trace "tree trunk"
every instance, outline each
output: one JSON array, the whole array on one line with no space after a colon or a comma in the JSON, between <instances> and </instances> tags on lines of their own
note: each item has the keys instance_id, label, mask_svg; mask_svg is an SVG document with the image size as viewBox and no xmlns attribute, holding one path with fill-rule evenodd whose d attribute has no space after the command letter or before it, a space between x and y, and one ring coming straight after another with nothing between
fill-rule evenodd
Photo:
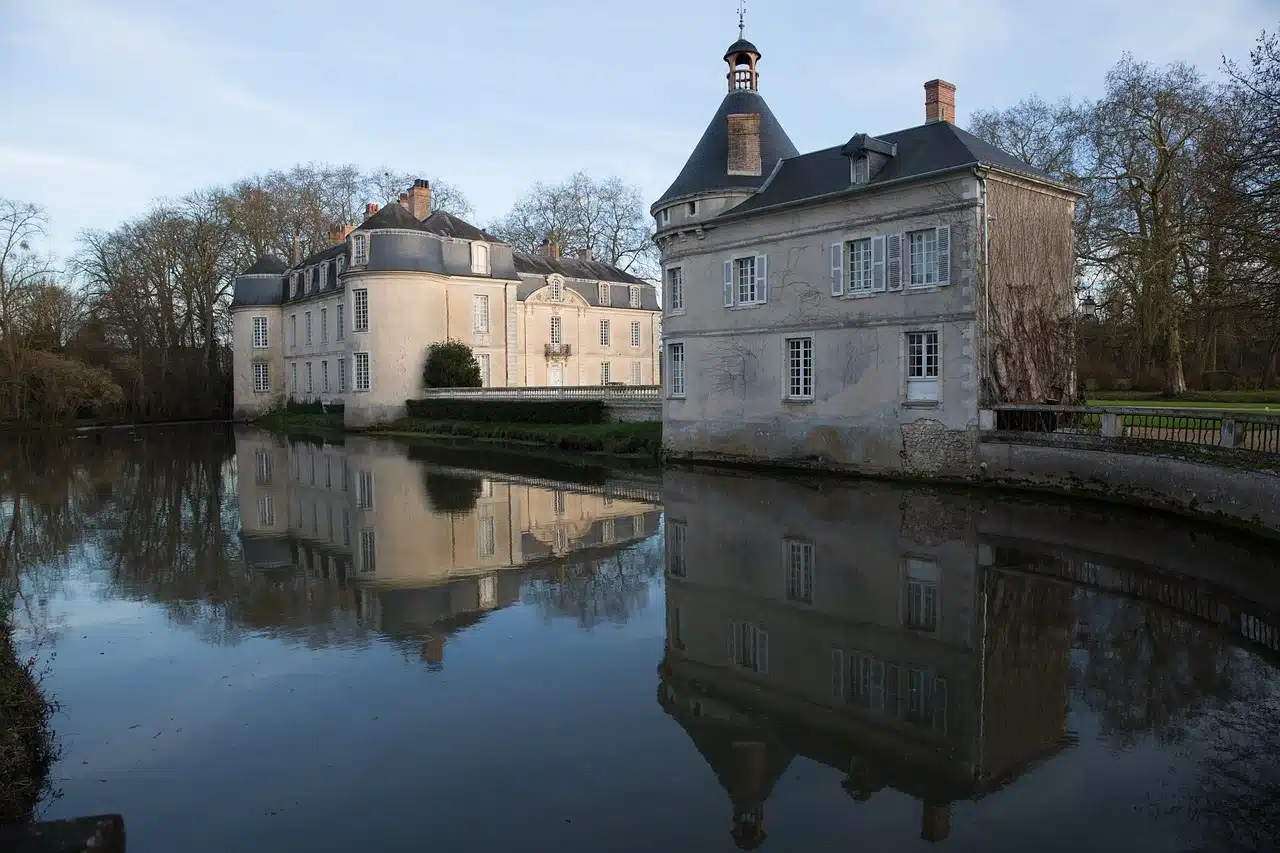
<instances>
[{"instance_id":1,"label":"tree trunk","mask_svg":"<svg viewBox=\"0 0 1280 853\"><path fill-rule=\"evenodd\" d=\"M1166 370L1166 393L1170 396L1179 396L1187 391L1182 359L1182 349L1180 332L1175 321L1171 324L1168 334L1168 346Z\"/></svg>"}]
</instances>

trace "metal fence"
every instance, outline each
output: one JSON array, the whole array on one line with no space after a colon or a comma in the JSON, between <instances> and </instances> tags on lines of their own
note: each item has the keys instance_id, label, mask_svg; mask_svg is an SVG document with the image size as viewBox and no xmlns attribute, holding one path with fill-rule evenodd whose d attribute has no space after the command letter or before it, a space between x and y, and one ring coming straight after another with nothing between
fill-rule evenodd
<instances>
[{"instance_id":1,"label":"metal fence","mask_svg":"<svg viewBox=\"0 0 1280 853\"><path fill-rule=\"evenodd\" d=\"M420 398L453 399L547 400L566 399L579 399L612 401L660 401L661 386L634 386L610 385L606 386L515 387L445 388L430 389L420 392Z\"/></svg>"},{"instance_id":2,"label":"metal fence","mask_svg":"<svg viewBox=\"0 0 1280 853\"><path fill-rule=\"evenodd\" d=\"M1280 455L1280 416L1238 411L1156 408L1043 406L1019 404L993 406L994 422L989 426L997 431L1069 435L1089 435L1106 438L1225 448Z\"/></svg>"}]
</instances>

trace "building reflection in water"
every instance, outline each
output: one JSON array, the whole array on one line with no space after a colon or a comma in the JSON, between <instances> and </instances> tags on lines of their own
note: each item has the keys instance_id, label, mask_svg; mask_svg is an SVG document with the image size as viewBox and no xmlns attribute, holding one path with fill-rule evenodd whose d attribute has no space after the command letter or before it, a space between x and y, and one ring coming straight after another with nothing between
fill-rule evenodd
<instances>
[{"instance_id":1,"label":"building reflection in water","mask_svg":"<svg viewBox=\"0 0 1280 853\"><path fill-rule=\"evenodd\" d=\"M945 494L861 482L856 489L808 489L780 481L673 471L664 476L667 592L667 640L658 698L664 709L684 728L730 795L733 839L746 850L765 839L764 810L773 787L794 756L804 756L845 773L843 786L853 801L865 801L885 787L907 793L921 803L921 838L942 841L950 832L952 803L993 792L1073 742L1067 727L1069 659L1073 622L1070 585L992 566L993 550L978 543L969 514L973 501L949 502Z\"/></svg>"},{"instance_id":2,"label":"building reflection in water","mask_svg":"<svg viewBox=\"0 0 1280 853\"><path fill-rule=\"evenodd\" d=\"M624 489L495 479L476 472L411 461L402 445L365 438L347 438L344 443L288 442L264 432L240 428L235 435L244 557L251 570L304 586L308 603L317 595L333 596L332 607L356 613L361 625L420 648L423 659L433 667L443 664L445 637L482 619L485 614L518 602L529 569L604 558L659 531L660 513L648 495Z\"/></svg>"}]
</instances>

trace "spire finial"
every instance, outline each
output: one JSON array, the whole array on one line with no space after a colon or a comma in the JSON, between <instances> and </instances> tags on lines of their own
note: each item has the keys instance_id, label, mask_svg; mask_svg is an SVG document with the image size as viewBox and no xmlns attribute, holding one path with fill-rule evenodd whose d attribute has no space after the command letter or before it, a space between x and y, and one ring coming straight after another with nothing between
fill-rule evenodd
<instances>
[{"instance_id":1,"label":"spire finial","mask_svg":"<svg viewBox=\"0 0 1280 853\"><path fill-rule=\"evenodd\" d=\"M739 39L743 39L745 30L745 18L746 0L739 0Z\"/></svg>"}]
</instances>

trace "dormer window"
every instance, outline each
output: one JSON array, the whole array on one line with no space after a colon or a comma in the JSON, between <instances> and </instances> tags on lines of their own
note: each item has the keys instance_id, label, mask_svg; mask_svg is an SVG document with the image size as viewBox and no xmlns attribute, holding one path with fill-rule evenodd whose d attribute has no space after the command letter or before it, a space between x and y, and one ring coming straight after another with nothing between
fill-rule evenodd
<instances>
[{"instance_id":1,"label":"dormer window","mask_svg":"<svg viewBox=\"0 0 1280 853\"><path fill-rule=\"evenodd\" d=\"M661 225L665 226L670 224L670 208L661 209L659 216Z\"/></svg>"},{"instance_id":2,"label":"dormer window","mask_svg":"<svg viewBox=\"0 0 1280 853\"><path fill-rule=\"evenodd\" d=\"M629 303L631 308L639 308L641 304L641 294L639 286L632 285L629 289Z\"/></svg>"},{"instance_id":3,"label":"dormer window","mask_svg":"<svg viewBox=\"0 0 1280 853\"><path fill-rule=\"evenodd\" d=\"M344 257L339 257L337 260L335 270L335 285L337 284L336 277L344 271L346 262Z\"/></svg>"},{"instance_id":4,"label":"dormer window","mask_svg":"<svg viewBox=\"0 0 1280 853\"><path fill-rule=\"evenodd\" d=\"M599 284L598 295L598 300L600 305L606 307L611 306L611 300L610 285L603 282Z\"/></svg>"},{"instance_id":5,"label":"dormer window","mask_svg":"<svg viewBox=\"0 0 1280 853\"><path fill-rule=\"evenodd\" d=\"M472 272L476 274L485 275L489 275L491 270L490 261L490 248L486 243L472 243Z\"/></svg>"},{"instance_id":6,"label":"dormer window","mask_svg":"<svg viewBox=\"0 0 1280 853\"><path fill-rule=\"evenodd\" d=\"M549 281L550 291L550 299L554 302L560 302L563 298L563 283L561 278L552 276Z\"/></svg>"},{"instance_id":7,"label":"dormer window","mask_svg":"<svg viewBox=\"0 0 1280 853\"><path fill-rule=\"evenodd\" d=\"M352 253L353 257L352 264L360 266L367 265L368 261L368 236L360 233L352 236Z\"/></svg>"},{"instance_id":8,"label":"dormer window","mask_svg":"<svg viewBox=\"0 0 1280 853\"><path fill-rule=\"evenodd\" d=\"M687 216L692 217L697 215L697 201L687 202Z\"/></svg>"},{"instance_id":9,"label":"dormer window","mask_svg":"<svg viewBox=\"0 0 1280 853\"><path fill-rule=\"evenodd\" d=\"M299 282L299 273L295 273L291 276L290 291L291 298L298 298Z\"/></svg>"},{"instance_id":10,"label":"dormer window","mask_svg":"<svg viewBox=\"0 0 1280 853\"><path fill-rule=\"evenodd\" d=\"M863 154L853 158L852 165L852 183L856 185L867 184L869 181L869 159L867 155Z\"/></svg>"},{"instance_id":11,"label":"dormer window","mask_svg":"<svg viewBox=\"0 0 1280 853\"><path fill-rule=\"evenodd\" d=\"M322 263L319 268L319 289L323 290L327 287L328 269L328 263Z\"/></svg>"}]
</instances>

